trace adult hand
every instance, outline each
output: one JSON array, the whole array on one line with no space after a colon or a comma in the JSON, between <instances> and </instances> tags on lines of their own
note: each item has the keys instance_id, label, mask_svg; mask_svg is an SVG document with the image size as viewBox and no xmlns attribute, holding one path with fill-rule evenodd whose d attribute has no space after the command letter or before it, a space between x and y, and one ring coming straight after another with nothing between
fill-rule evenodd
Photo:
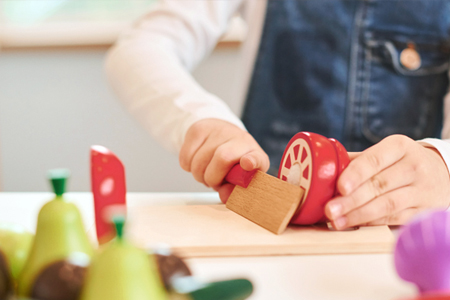
<instances>
[{"instance_id":1,"label":"adult hand","mask_svg":"<svg viewBox=\"0 0 450 300\"><path fill-rule=\"evenodd\" d=\"M234 185L224 182L224 178L232 167L239 162L243 169L248 171L259 169L265 172L269 169L269 159L267 155L249 133L228 122L217 119L205 119L197 122L192 125L187 132L185 139L179 154L179 161L182 168L187 171L192 173L196 180L219 192L219 195L222 202L226 202L234 187Z\"/></svg>"},{"instance_id":2,"label":"adult hand","mask_svg":"<svg viewBox=\"0 0 450 300\"><path fill-rule=\"evenodd\" d=\"M360 153L350 153L351 162L338 179L337 188L342 195L328 202L325 208L325 213L337 230L358 225L380 225L385 224L392 225L403 224L419 211L431 208L448 208L450 201L450 187L449 172L440 154L434 149L425 147L405 136L399 135L394 135L386 138L370 148Z\"/></svg>"}]
</instances>

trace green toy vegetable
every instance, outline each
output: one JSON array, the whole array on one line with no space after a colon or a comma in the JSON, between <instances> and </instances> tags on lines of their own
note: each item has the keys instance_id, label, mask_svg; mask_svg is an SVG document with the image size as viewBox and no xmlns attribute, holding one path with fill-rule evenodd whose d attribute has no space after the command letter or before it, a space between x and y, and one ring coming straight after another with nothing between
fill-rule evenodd
<instances>
[{"instance_id":1,"label":"green toy vegetable","mask_svg":"<svg viewBox=\"0 0 450 300\"><path fill-rule=\"evenodd\" d=\"M75 205L66 201L63 196L69 172L63 169L58 169L49 171L49 178L51 181L56 197L44 205L39 212L35 238L32 246L31 251L22 273L19 278L18 292L19 296L30 298L32 291L40 290L35 285L37 279L42 277L47 268L55 269L54 264L59 264L75 254L79 257L84 257L85 261L90 259L93 254L93 249L86 234L79 211ZM53 299L70 299L70 297L52 298ZM58 281L53 282L56 288ZM45 297L40 299L45 300Z\"/></svg>"},{"instance_id":2,"label":"green toy vegetable","mask_svg":"<svg viewBox=\"0 0 450 300\"><path fill-rule=\"evenodd\" d=\"M17 280L24 266L30 250L33 239L33 234L27 231L22 227L16 224L2 223L0 226L0 252L4 255L8 270L14 282Z\"/></svg>"},{"instance_id":3,"label":"green toy vegetable","mask_svg":"<svg viewBox=\"0 0 450 300\"><path fill-rule=\"evenodd\" d=\"M13 286L12 279L10 273L9 268L6 257L1 253L0 254L0 300L7 300L13 293Z\"/></svg>"},{"instance_id":4,"label":"green toy vegetable","mask_svg":"<svg viewBox=\"0 0 450 300\"><path fill-rule=\"evenodd\" d=\"M149 261L147 254L144 251L133 246L126 241L123 236L123 228L125 220L123 216L115 216L113 219L116 227L117 235L116 239L109 243L104 250L95 257L88 271L84 288L82 293L81 300L97 300L101 299L116 300L139 300L143 299L162 300L168 299L157 270L155 259Z\"/></svg>"}]
</instances>

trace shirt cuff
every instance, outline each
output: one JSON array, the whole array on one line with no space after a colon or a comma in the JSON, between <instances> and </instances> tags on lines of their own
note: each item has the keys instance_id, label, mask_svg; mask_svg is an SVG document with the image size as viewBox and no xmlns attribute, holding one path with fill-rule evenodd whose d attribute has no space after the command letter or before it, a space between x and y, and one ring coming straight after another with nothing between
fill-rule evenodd
<instances>
[{"instance_id":1,"label":"shirt cuff","mask_svg":"<svg viewBox=\"0 0 450 300\"><path fill-rule=\"evenodd\" d=\"M422 146L427 147L431 147L435 149L439 152L445 163L447 167L447 171L449 172L449 177L450 175L450 139L443 139L445 140L434 138L425 138L427 139L418 140L417 142L421 144ZM450 207L448 207L446 211L450 211Z\"/></svg>"}]
</instances>

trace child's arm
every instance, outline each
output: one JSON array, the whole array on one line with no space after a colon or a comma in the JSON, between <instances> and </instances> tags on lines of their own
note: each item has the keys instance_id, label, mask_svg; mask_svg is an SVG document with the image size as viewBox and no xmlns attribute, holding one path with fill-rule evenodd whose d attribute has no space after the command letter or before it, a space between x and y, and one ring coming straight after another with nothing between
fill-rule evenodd
<instances>
[{"instance_id":1,"label":"child's arm","mask_svg":"<svg viewBox=\"0 0 450 300\"><path fill-rule=\"evenodd\" d=\"M111 86L127 108L142 125L165 147L174 152L179 152L184 137L189 127L198 120L209 118L223 119L244 128L241 122L221 99L202 88L191 75L190 71L213 50L217 42L226 30L230 19L240 7L244 0L210 1L182 0L162 0L156 7L133 23L133 27L123 33L115 45L109 51L106 60L106 71Z\"/></svg>"}]
</instances>

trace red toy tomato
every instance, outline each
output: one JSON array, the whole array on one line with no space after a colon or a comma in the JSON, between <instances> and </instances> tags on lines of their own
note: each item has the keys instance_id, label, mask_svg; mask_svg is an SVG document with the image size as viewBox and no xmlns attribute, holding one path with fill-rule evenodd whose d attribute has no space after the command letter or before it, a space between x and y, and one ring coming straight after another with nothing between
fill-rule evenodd
<instances>
[{"instance_id":1,"label":"red toy tomato","mask_svg":"<svg viewBox=\"0 0 450 300\"><path fill-rule=\"evenodd\" d=\"M347 167L350 162L350 160L347 152L345 148L340 142L333 138L329 138L328 140L332 143L334 147L337 154L337 163L338 177L339 177L343 170Z\"/></svg>"},{"instance_id":2,"label":"red toy tomato","mask_svg":"<svg viewBox=\"0 0 450 300\"><path fill-rule=\"evenodd\" d=\"M345 148L337 141L333 139L328 139L318 134L305 132L300 132L293 137L288 144L285 150L280 164L278 176L280 179L301 187L305 190L304 197L290 223L300 225L313 224L325 219L324 210L325 204L335 195L337 178L349 163L349 159Z\"/></svg>"},{"instance_id":3,"label":"red toy tomato","mask_svg":"<svg viewBox=\"0 0 450 300\"><path fill-rule=\"evenodd\" d=\"M329 138L329 140L333 145L335 148L337 155L337 168L338 172L337 177L338 181L339 177L343 171L348 165L350 161L348 154L345 148L340 142L333 138ZM338 190L336 188L335 195L336 197L339 193Z\"/></svg>"}]
</instances>

